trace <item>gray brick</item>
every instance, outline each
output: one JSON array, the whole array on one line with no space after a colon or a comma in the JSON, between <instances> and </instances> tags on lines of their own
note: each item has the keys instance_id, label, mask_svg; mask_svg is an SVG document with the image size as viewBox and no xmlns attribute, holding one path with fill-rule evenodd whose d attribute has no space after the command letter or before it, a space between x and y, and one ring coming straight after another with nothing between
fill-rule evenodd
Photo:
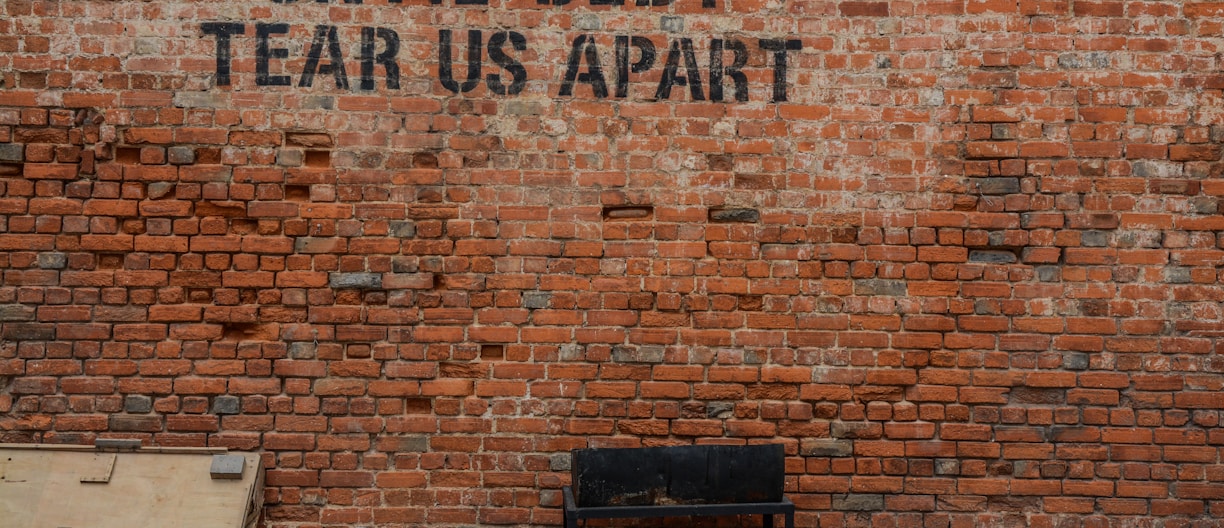
<instances>
[{"instance_id":1,"label":"gray brick","mask_svg":"<svg viewBox=\"0 0 1224 528\"><path fill-rule=\"evenodd\" d=\"M1164 269L1165 282L1173 284L1184 284L1189 283L1192 281L1190 269L1185 267L1170 266L1165 268Z\"/></svg>"},{"instance_id":2,"label":"gray brick","mask_svg":"<svg viewBox=\"0 0 1224 528\"><path fill-rule=\"evenodd\" d=\"M289 344L289 348L288 352L291 359L312 359L316 357L316 344L312 342L294 342Z\"/></svg>"},{"instance_id":3,"label":"gray brick","mask_svg":"<svg viewBox=\"0 0 1224 528\"><path fill-rule=\"evenodd\" d=\"M331 273L329 276L329 286L336 289L378 289L382 288L382 274L378 273Z\"/></svg>"},{"instance_id":4,"label":"gray brick","mask_svg":"<svg viewBox=\"0 0 1224 528\"><path fill-rule=\"evenodd\" d=\"M1220 209L1218 199L1215 198L1199 196L1191 199L1190 202L1191 206L1196 213L1203 214L1216 214Z\"/></svg>"},{"instance_id":5,"label":"gray brick","mask_svg":"<svg viewBox=\"0 0 1224 528\"><path fill-rule=\"evenodd\" d=\"M194 148L185 146L172 146L167 151L167 160L170 164L179 165L186 165L195 163L196 157L196 153Z\"/></svg>"},{"instance_id":6,"label":"gray brick","mask_svg":"<svg viewBox=\"0 0 1224 528\"><path fill-rule=\"evenodd\" d=\"M161 39L150 37L141 37L134 40L134 50L137 55L163 55L164 53L161 48L163 40Z\"/></svg>"},{"instance_id":7,"label":"gray brick","mask_svg":"<svg viewBox=\"0 0 1224 528\"><path fill-rule=\"evenodd\" d=\"M1064 218L1059 218L1058 222L1051 222L1049 216L1050 213L1023 213L1020 215L1021 227L1026 229L1033 228L1035 223L1041 226L1049 227L1053 225L1056 227L1061 227L1065 222Z\"/></svg>"},{"instance_id":8,"label":"gray brick","mask_svg":"<svg viewBox=\"0 0 1224 528\"><path fill-rule=\"evenodd\" d=\"M4 325L3 336L4 339L16 341L45 341L54 339L54 333L55 329L53 324L25 323L16 323Z\"/></svg>"},{"instance_id":9,"label":"gray brick","mask_svg":"<svg viewBox=\"0 0 1224 528\"><path fill-rule=\"evenodd\" d=\"M1126 231L1118 231L1114 234L1116 246L1122 248L1131 248L1135 247L1148 248L1158 248L1162 247L1164 237L1162 232L1157 230L1128 230Z\"/></svg>"},{"instance_id":10,"label":"gray brick","mask_svg":"<svg viewBox=\"0 0 1224 528\"><path fill-rule=\"evenodd\" d=\"M1103 52L1090 52L1085 55L1085 58L1091 67L1099 69L1106 69L1112 67L1112 59L1109 53Z\"/></svg>"},{"instance_id":11,"label":"gray brick","mask_svg":"<svg viewBox=\"0 0 1224 528\"><path fill-rule=\"evenodd\" d=\"M1094 230L1087 231L1084 231L1081 235L1081 245L1087 247L1105 247L1109 245L1110 234L1104 231Z\"/></svg>"},{"instance_id":12,"label":"gray brick","mask_svg":"<svg viewBox=\"0 0 1224 528\"><path fill-rule=\"evenodd\" d=\"M212 409L213 414L226 415L239 414L241 406L241 401L238 396L225 395L216 397L213 402Z\"/></svg>"},{"instance_id":13,"label":"gray brick","mask_svg":"<svg viewBox=\"0 0 1224 528\"><path fill-rule=\"evenodd\" d=\"M419 271L419 260L415 257L411 257L398 256L392 257L391 264L393 273L415 273Z\"/></svg>"},{"instance_id":14,"label":"gray brick","mask_svg":"<svg viewBox=\"0 0 1224 528\"><path fill-rule=\"evenodd\" d=\"M24 145L19 143L6 143L4 144L0 144L0 161L9 162L19 162L23 161L24 153Z\"/></svg>"},{"instance_id":15,"label":"gray brick","mask_svg":"<svg viewBox=\"0 0 1224 528\"><path fill-rule=\"evenodd\" d=\"M907 296L907 287L905 282L898 280L876 279L855 280L854 290L856 295Z\"/></svg>"},{"instance_id":16,"label":"gray brick","mask_svg":"<svg viewBox=\"0 0 1224 528\"><path fill-rule=\"evenodd\" d=\"M664 349L660 346L642 346L638 347L627 345L619 345L613 347L612 354L612 361L619 363L661 363L664 359Z\"/></svg>"},{"instance_id":17,"label":"gray brick","mask_svg":"<svg viewBox=\"0 0 1224 528\"><path fill-rule=\"evenodd\" d=\"M314 109L329 110L335 108L335 98L332 96L307 96L302 99L302 109Z\"/></svg>"},{"instance_id":18,"label":"gray brick","mask_svg":"<svg viewBox=\"0 0 1224 528\"><path fill-rule=\"evenodd\" d=\"M523 294L523 307L531 309L539 309L548 307L551 297L551 293L545 292L528 292Z\"/></svg>"},{"instance_id":19,"label":"gray brick","mask_svg":"<svg viewBox=\"0 0 1224 528\"><path fill-rule=\"evenodd\" d=\"M277 165L282 166L293 167L302 166L304 159L304 151L297 149L282 149L277 152Z\"/></svg>"},{"instance_id":20,"label":"gray brick","mask_svg":"<svg viewBox=\"0 0 1224 528\"><path fill-rule=\"evenodd\" d=\"M1000 314L998 303L992 300L982 299L974 300L974 313L978 315L996 315Z\"/></svg>"},{"instance_id":21,"label":"gray brick","mask_svg":"<svg viewBox=\"0 0 1224 528\"><path fill-rule=\"evenodd\" d=\"M511 115L543 115L546 111L546 107L539 102L531 101L522 101L514 100L506 103L505 108L505 113Z\"/></svg>"},{"instance_id":22,"label":"gray brick","mask_svg":"<svg viewBox=\"0 0 1224 528\"><path fill-rule=\"evenodd\" d=\"M800 451L801 456L830 457L841 457L850 456L853 452L853 442L848 440L809 438L801 440Z\"/></svg>"},{"instance_id":23,"label":"gray brick","mask_svg":"<svg viewBox=\"0 0 1224 528\"><path fill-rule=\"evenodd\" d=\"M390 444L388 450L394 452L425 452L429 450L429 439L424 436L406 436L402 437L384 437L380 439L380 446L384 442Z\"/></svg>"},{"instance_id":24,"label":"gray brick","mask_svg":"<svg viewBox=\"0 0 1224 528\"><path fill-rule=\"evenodd\" d=\"M575 343L568 343L560 346L559 349L559 359L562 361L581 361L584 357L585 350L583 346Z\"/></svg>"},{"instance_id":25,"label":"gray brick","mask_svg":"<svg viewBox=\"0 0 1224 528\"><path fill-rule=\"evenodd\" d=\"M152 412L152 401L151 397L143 395L127 395L124 400L124 412L135 414L142 414Z\"/></svg>"},{"instance_id":26,"label":"gray brick","mask_svg":"<svg viewBox=\"0 0 1224 528\"><path fill-rule=\"evenodd\" d=\"M33 321L36 316L36 311L34 307L15 304L0 305L0 322Z\"/></svg>"},{"instance_id":27,"label":"gray brick","mask_svg":"<svg viewBox=\"0 0 1224 528\"><path fill-rule=\"evenodd\" d=\"M582 30L597 30L601 28L601 17L595 13L583 13L581 14L575 14L573 18L573 25Z\"/></svg>"},{"instance_id":28,"label":"gray brick","mask_svg":"<svg viewBox=\"0 0 1224 528\"><path fill-rule=\"evenodd\" d=\"M224 108L229 106L229 98L227 94L221 93L197 92L176 92L173 98L173 102L174 106L182 108Z\"/></svg>"},{"instance_id":29,"label":"gray brick","mask_svg":"<svg viewBox=\"0 0 1224 528\"><path fill-rule=\"evenodd\" d=\"M40 253L37 258L38 267L42 269L63 269L67 267L67 255L63 253Z\"/></svg>"},{"instance_id":30,"label":"gray brick","mask_svg":"<svg viewBox=\"0 0 1224 528\"><path fill-rule=\"evenodd\" d=\"M1133 162L1131 170L1134 176L1146 178L1159 177L1179 177L1183 175L1183 162L1146 160Z\"/></svg>"},{"instance_id":31,"label":"gray brick","mask_svg":"<svg viewBox=\"0 0 1224 528\"><path fill-rule=\"evenodd\" d=\"M1058 56L1057 60L1059 67L1066 69L1074 69L1083 67L1083 61L1078 54L1072 53L1066 53Z\"/></svg>"},{"instance_id":32,"label":"gray brick","mask_svg":"<svg viewBox=\"0 0 1224 528\"><path fill-rule=\"evenodd\" d=\"M754 223L760 221L760 213L758 210L749 208L732 208L728 209L713 209L709 211L708 216L710 221L715 222L735 222Z\"/></svg>"},{"instance_id":33,"label":"gray brick","mask_svg":"<svg viewBox=\"0 0 1224 528\"><path fill-rule=\"evenodd\" d=\"M111 432L159 432L163 429L161 417L156 415L140 416L114 414L109 417L109 428Z\"/></svg>"},{"instance_id":34,"label":"gray brick","mask_svg":"<svg viewBox=\"0 0 1224 528\"><path fill-rule=\"evenodd\" d=\"M832 509L842 511L876 511L883 510L884 506L884 499L882 494L848 494L846 495L834 495L832 501Z\"/></svg>"},{"instance_id":35,"label":"gray brick","mask_svg":"<svg viewBox=\"0 0 1224 528\"><path fill-rule=\"evenodd\" d=\"M668 15L661 16L661 30L668 32L684 32L684 19L682 16Z\"/></svg>"},{"instance_id":36,"label":"gray brick","mask_svg":"<svg viewBox=\"0 0 1224 528\"><path fill-rule=\"evenodd\" d=\"M1089 356L1087 353L1075 352L1065 352L1063 356L1063 368L1070 370L1086 370L1089 366Z\"/></svg>"},{"instance_id":37,"label":"gray brick","mask_svg":"<svg viewBox=\"0 0 1224 528\"><path fill-rule=\"evenodd\" d=\"M1010 251L988 250L970 250L968 257L969 262L998 263L1013 263L1017 261L1016 254Z\"/></svg>"},{"instance_id":38,"label":"gray brick","mask_svg":"<svg viewBox=\"0 0 1224 528\"><path fill-rule=\"evenodd\" d=\"M572 456L568 453L558 453L550 456L549 460L550 464L550 471L568 471L571 469L572 461Z\"/></svg>"},{"instance_id":39,"label":"gray brick","mask_svg":"<svg viewBox=\"0 0 1224 528\"><path fill-rule=\"evenodd\" d=\"M416 232L415 222L408 220L394 220L389 222L389 235L393 237L402 238L411 238L415 236Z\"/></svg>"},{"instance_id":40,"label":"gray brick","mask_svg":"<svg viewBox=\"0 0 1224 528\"><path fill-rule=\"evenodd\" d=\"M1019 179L1014 177L992 177L988 178L983 178L977 181L978 193L990 195L1020 193L1020 188Z\"/></svg>"},{"instance_id":41,"label":"gray brick","mask_svg":"<svg viewBox=\"0 0 1224 528\"><path fill-rule=\"evenodd\" d=\"M1036 267L1036 271L1039 281L1044 282L1058 282L1061 278L1061 268L1058 266L1049 265L1047 266L1040 266Z\"/></svg>"},{"instance_id":42,"label":"gray brick","mask_svg":"<svg viewBox=\"0 0 1224 528\"><path fill-rule=\"evenodd\" d=\"M935 473L938 475L958 475L960 471L960 461L956 459L937 459L935 462Z\"/></svg>"}]
</instances>

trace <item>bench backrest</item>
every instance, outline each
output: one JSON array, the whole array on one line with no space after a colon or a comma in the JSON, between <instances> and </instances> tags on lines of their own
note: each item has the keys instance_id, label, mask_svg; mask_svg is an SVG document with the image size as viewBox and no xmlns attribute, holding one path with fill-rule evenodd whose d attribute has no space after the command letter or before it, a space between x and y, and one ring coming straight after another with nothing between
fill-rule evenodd
<instances>
[{"instance_id":1,"label":"bench backrest","mask_svg":"<svg viewBox=\"0 0 1224 528\"><path fill-rule=\"evenodd\" d=\"M579 507L660 505L669 504L709 504L775 502L782 501L784 481L784 453L782 444L741 446L709 445L648 448L595 448L574 450L571 468L577 503Z\"/></svg>"}]
</instances>

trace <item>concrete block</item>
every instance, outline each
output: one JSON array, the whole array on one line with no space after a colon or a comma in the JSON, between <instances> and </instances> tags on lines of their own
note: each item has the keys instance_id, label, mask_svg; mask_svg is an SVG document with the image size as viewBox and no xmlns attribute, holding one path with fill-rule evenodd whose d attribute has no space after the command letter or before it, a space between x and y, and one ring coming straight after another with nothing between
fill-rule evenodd
<instances>
[{"instance_id":1,"label":"concrete block","mask_svg":"<svg viewBox=\"0 0 1224 528\"><path fill-rule=\"evenodd\" d=\"M245 457L238 455L215 455L212 459L210 470L210 474L213 479L241 480L245 466Z\"/></svg>"}]
</instances>

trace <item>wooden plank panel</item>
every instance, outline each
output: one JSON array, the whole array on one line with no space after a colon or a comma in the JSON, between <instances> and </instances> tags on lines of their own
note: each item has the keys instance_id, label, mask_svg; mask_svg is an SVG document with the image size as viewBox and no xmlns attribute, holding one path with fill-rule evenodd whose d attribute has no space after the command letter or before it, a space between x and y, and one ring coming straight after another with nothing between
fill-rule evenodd
<instances>
[{"instance_id":1,"label":"wooden plank panel","mask_svg":"<svg viewBox=\"0 0 1224 528\"><path fill-rule=\"evenodd\" d=\"M0 514L7 526L35 528L129 528L133 526L156 526L160 528L246 528L255 493L262 495L262 475L257 454L245 453L247 469L242 479L227 480L211 479L210 472L213 453L190 454L137 452L106 454L82 451L17 448L7 446L0 449ZM96 477L107 457L114 457L109 482L84 482L84 476Z\"/></svg>"}]
</instances>

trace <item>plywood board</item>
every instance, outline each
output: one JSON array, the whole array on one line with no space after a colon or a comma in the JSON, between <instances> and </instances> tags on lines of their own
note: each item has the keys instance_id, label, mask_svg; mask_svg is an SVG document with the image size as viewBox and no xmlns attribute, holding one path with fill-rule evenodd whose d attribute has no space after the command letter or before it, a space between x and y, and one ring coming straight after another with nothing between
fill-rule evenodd
<instances>
[{"instance_id":1,"label":"plywood board","mask_svg":"<svg viewBox=\"0 0 1224 528\"><path fill-rule=\"evenodd\" d=\"M0 528L129 528L133 526L155 526L161 528L245 528L252 525L262 501L262 474L258 454L242 453L246 466L242 479L212 479L210 473L214 452L186 453L147 452L98 453L90 450L37 449L26 446L0 445ZM96 482L109 457L113 457L108 482Z\"/></svg>"}]
</instances>

